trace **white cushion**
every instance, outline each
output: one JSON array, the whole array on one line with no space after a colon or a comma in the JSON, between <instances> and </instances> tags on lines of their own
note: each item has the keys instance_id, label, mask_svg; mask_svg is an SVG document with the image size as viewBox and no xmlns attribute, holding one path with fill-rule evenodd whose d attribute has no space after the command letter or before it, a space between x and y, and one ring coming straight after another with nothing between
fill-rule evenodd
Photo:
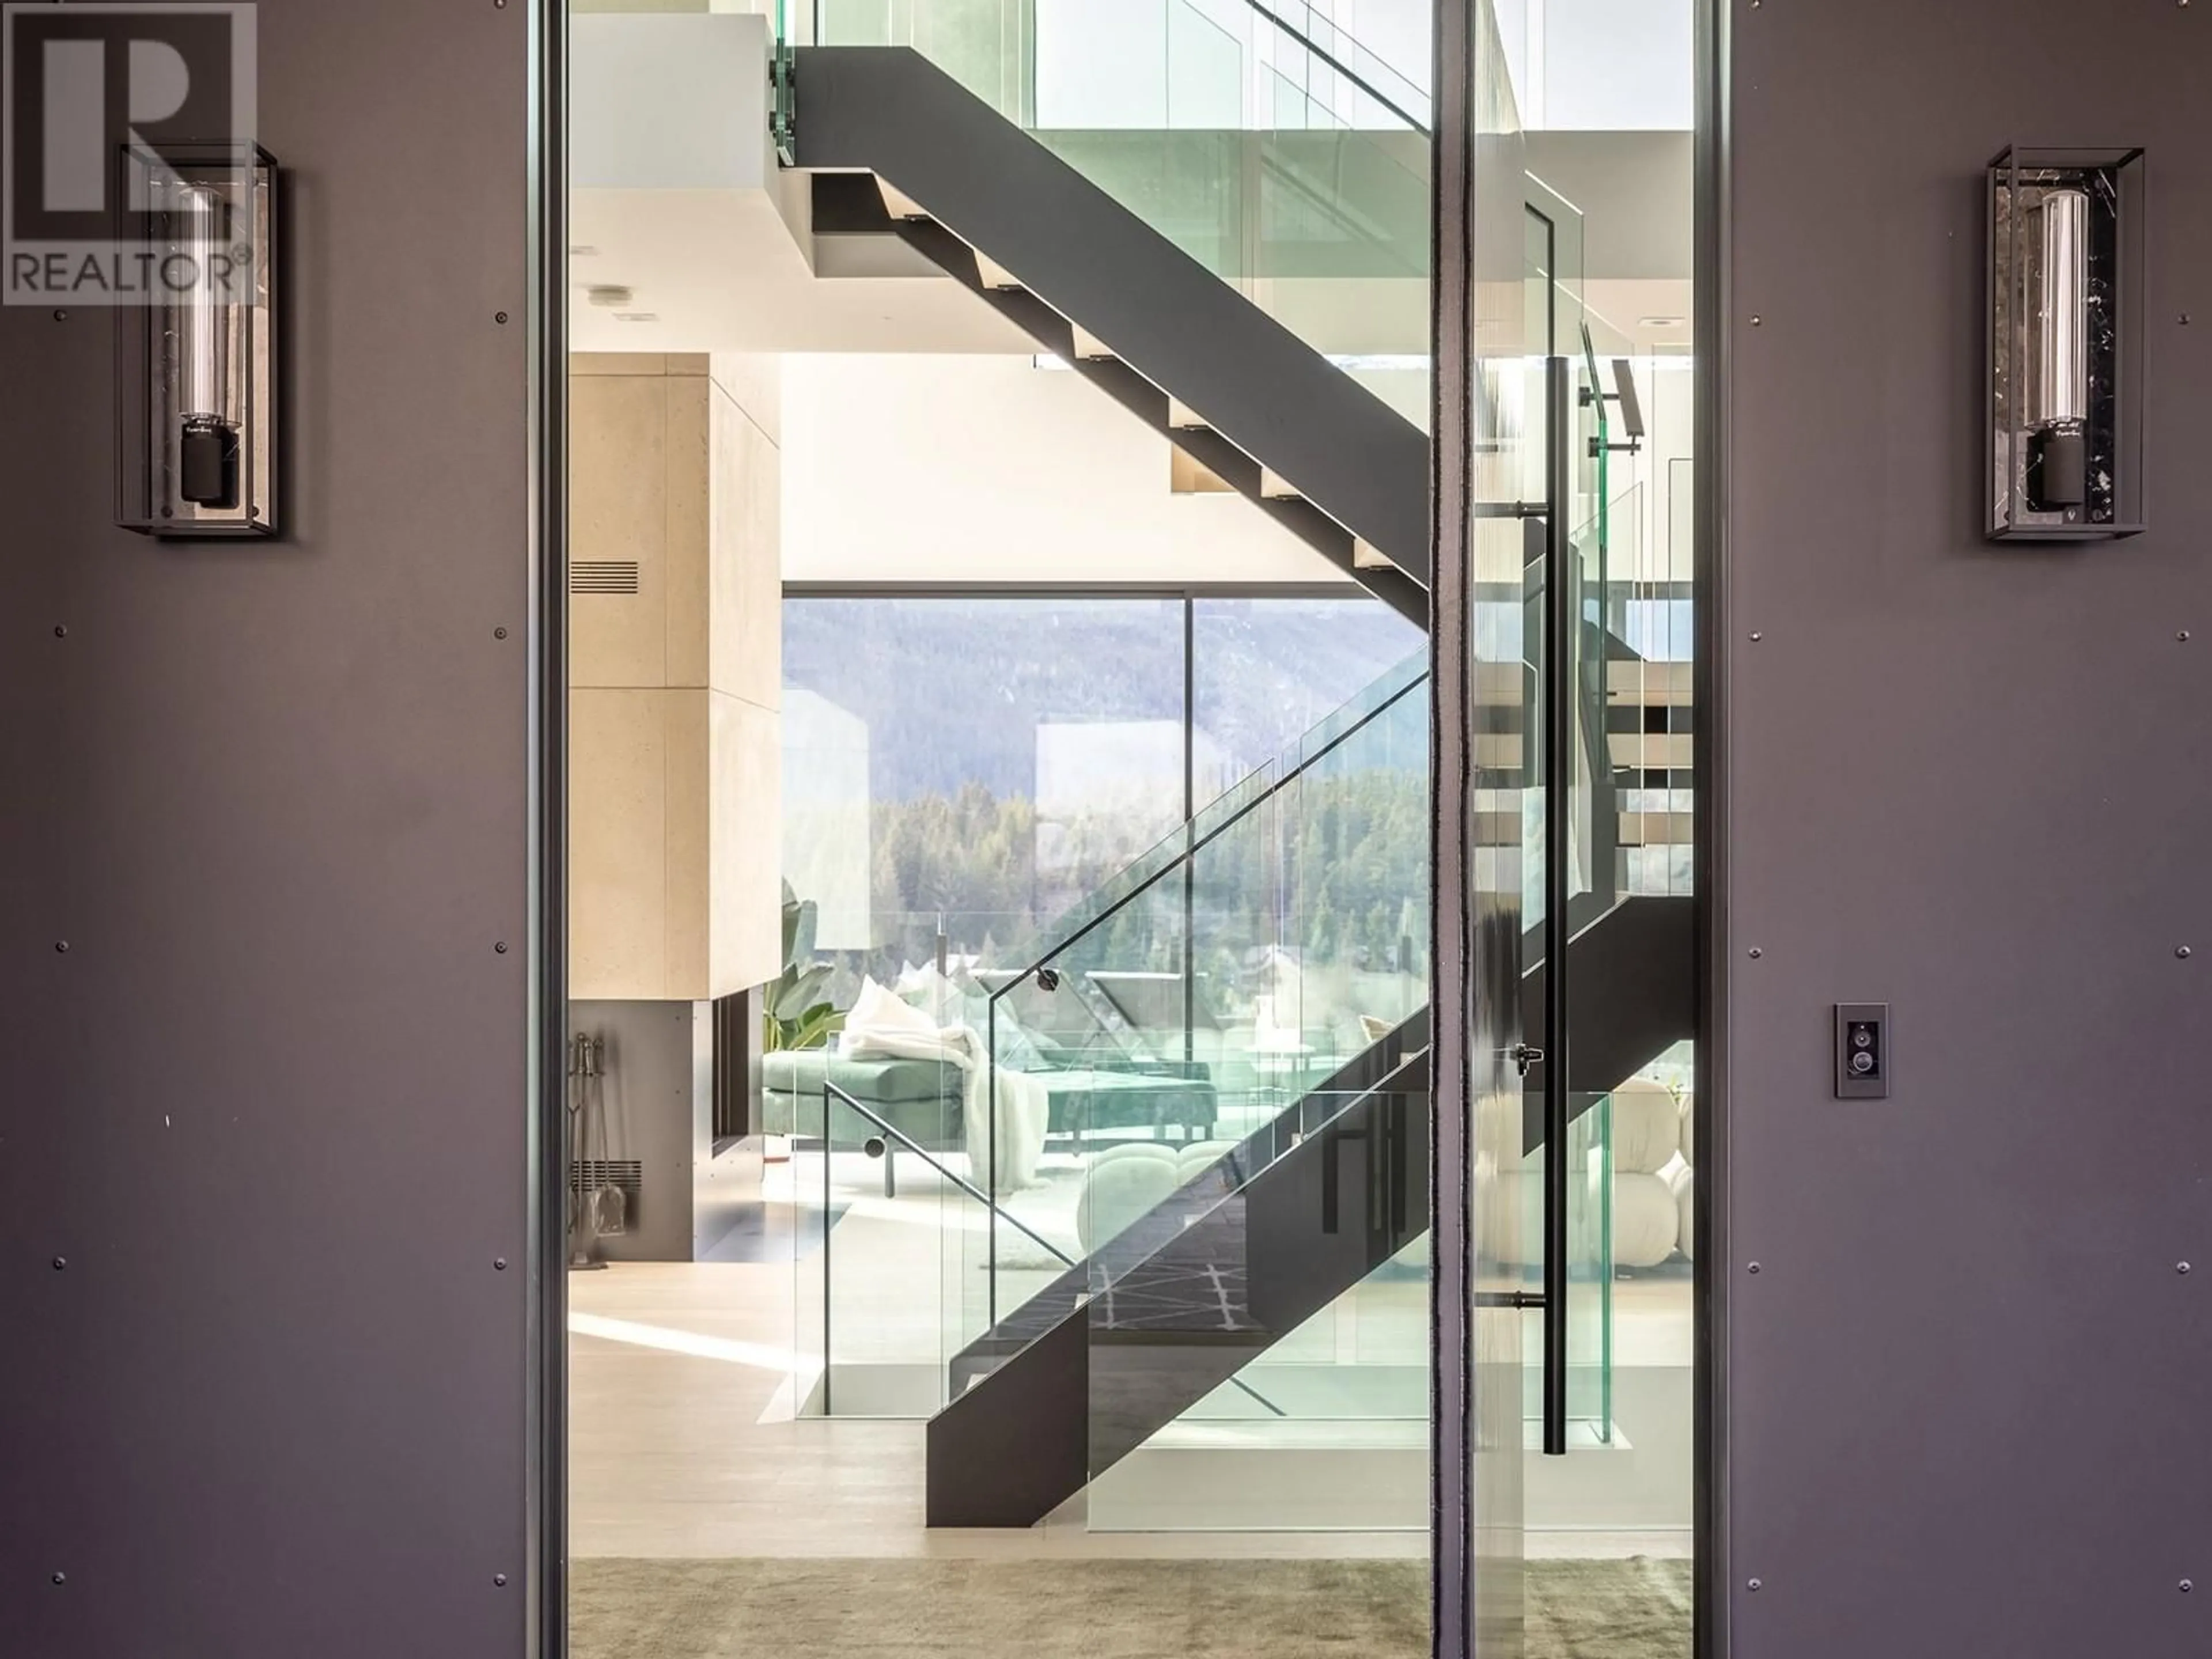
<instances>
[{"instance_id":1,"label":"white cushion","mask_svg":"<svg viewBox=\"0 0 2212 1659\"><path fill-rule=\"evenodd\" d=\"M1480 1225L1480 1250L1484 1261L1511 1266L1535 1266L1542 1261L1543 1181L1540 1173L1525 1170L1500 1176L1488 1173L1479 1175L1477 1200ZM1570 1194L1570 1259L1581 1263L1594 1259L1598 1247L1595 1212L1583 1188Z\"/></svg>"},{"instance_id":2,"label":"white cushion","mask_svg":"<svg viewBox=\"0 0 2212 1659\"><path fill-rule=\"evenodd\" d=\"M1679 1109L1671 1092L1664 1085L1649 1079L1635 1079L1621 1084L1612 1092L1611 1127L1613 1166L1617 1173L1656 1174L1674 1158L1680 1141L1681 1127Z\"/></svg>"},{"instance_id":3,"label":"white cushion","mask_svg":"<svg viewBox=\"0 0 2212 1659\"><path fill-rule=\"evenodd\" d=\"M1187 1183L1195 1176L1213 1165L1234 1148L1237 1143L1225 1140L1206 1140L1178 1146L1174 1150L1177 1185Z\"/></svg>"},{"instance_id":4,"label":"white cushion","mask_svg":"<svg viewBox=\"0 0 2212 1659\"><path fill-rule=\"evenodd\" d=\"M1616 1267L1648 1267L1665 1261L1674 1254L1679 1233L1679 1214L1675 1200L1665 1181L1653 1173L1615 1173L1613 1222L1613 1257Z\"/></svg>"},{"instance_id":5,"label":"white cushion","mask_svg":"<svg viewBox=\"0 0 2212 1659\"><path fill-rule=\"evenodd\" d=\"M1672 1179L1671 1185L1677 1208L1677 1248L1686 1259L1694 1260L1694 1171L1686 1165L1678 1168Z\"/></svg>"},{"instance_id":6,"label":"white cushion","mask_svg":"<svg viewBox=\"0 0 2212 1659\"><path fill-rule=\"evenodd\" d=\"M1086 1255L1110 1240L1176 1189L1179 1181L1176 1150L1158 1143L1126 1143L1109 1147L1089 1160L1077 1209L1078 1238Z\"/></svg>"},{"instance_id":7,"label":"white cushion","mask_svg":"<svg viewBox=\"0 0 2212 1659\"><path fill-rule=\"evenodd\" d=\"M1613 1203L1613 1249L1615 1266L1635 1267L1656 1267L1669 1259L1684 1239L1687 1198L1679 1200L1668 1180L1650 1173L1615 1173ZM1509 1266L1533 1266L1541 1261L1541 1179L1537 1175L1517 1173L1480 1178L1478 1197L1481 1225L1480 1252L1484 1261ZM1570 1249L1577 1262L1591 1260L1598 1246L1594 1233L1570 1241ZM1574 1213L1586 1231L1595 1229L1596 1217L1581 1204L1578 1193Z\"/></svg>"}]
</instances>

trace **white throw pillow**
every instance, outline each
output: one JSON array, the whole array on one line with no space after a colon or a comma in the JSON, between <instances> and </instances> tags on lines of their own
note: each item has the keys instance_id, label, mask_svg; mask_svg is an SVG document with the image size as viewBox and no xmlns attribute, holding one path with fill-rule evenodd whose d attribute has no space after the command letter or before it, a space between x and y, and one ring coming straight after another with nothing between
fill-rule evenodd
<instances>
[{"instance_id":1,"label":"white throw pillow","mask_svg":"<svg viewBox=\"0 0 2212 1659\"><path fill-rule=\"evenodd\" d=\"M900 1034L933 1040L939 1036L941 1029L926 1012L912 1006L871 977L866 979L848 1018L840 1042L840 1052L849 1054L864 1047L868 1037Z\"/></svg>"}]
</instances>

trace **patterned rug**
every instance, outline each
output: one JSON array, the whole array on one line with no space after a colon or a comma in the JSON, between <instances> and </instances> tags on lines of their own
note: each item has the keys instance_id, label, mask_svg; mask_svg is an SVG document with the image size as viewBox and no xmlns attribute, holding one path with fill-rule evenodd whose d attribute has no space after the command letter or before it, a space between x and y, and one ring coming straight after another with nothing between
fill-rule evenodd
<instances>
[{"instance_id":1,"label":"patterned rug","mask_svg":"<svg viewBox=\"0 0 2212 1659\"><path fill-rule=\"evenodd\" d=\"M1299 1659L1304 1656L1360 1656L1362 1659L1425 1659L1430 1651L1428 1565L1415 1560L1166 1560L747 1559L717 1560L582 1559L572 1564L572 1659L844 1659L848 1656L929 1659ZM1688 1659L1691 1648L1690 1562L1638 1558L1615 1560L1547 1560L1528 1563L1523 1584L1526 1659Z\"/></svg>"}]
</instances>

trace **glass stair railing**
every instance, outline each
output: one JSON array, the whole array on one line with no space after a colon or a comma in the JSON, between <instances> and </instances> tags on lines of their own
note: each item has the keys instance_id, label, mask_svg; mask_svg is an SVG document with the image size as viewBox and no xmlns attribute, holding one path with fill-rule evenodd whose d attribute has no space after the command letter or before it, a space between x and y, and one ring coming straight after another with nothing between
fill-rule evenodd
<instances>
[{"instance_id":1,"label":"glass stair railing","mask_svg":"<svg viewBox=\"0 0 2212 1659\"><path fill-rule=\"evenodd\" d=\"M1022 1310L1192 1176L1268 1127L1419 1007L1427 993L1427 701L1425 661L1414 658L1372 685L1079 903L1042 935L1058 943L1010 960L985 947L931 963L921 948L898 988L933 1028L975 1033L970 1062L835 1052L766 1056L769 1130L799 1137L788 1178L793 1201L833 1220L798 1287L809 1352L825 1379L807 1409L839 1414L923 1416L945 1404L958 1356L985 1334L1015 1324ZM899 932L924 945L938 919L915 917Z\"/></svg>"},{"instance_id":2,"label":"glass stair railing","mask_svg":"<svg viewBox=\"0 0 2212 1659\"><path fill-rule=\"evenodd\" d=\"M1271 1125L1418 1011L1427 994L1427 708L1425 663L1416 659L1378 681L1265 769L1243 780L1061 921L1053 947L1017 968L974 974L989 994L980 1026L994 1061L993 1121L1001 1139L1034 1131L1040 1096L1066 1135L1077 1183L1074 1232L1086 1258L1182 1182ZM988 1291L984 1329L1000 1325L1033 1287L1000 1274ZM1028 1176L1022 1159L1000 1159L1001 1176Z\"/></svg>"},{"instance_id":3,"label":"glass stair railing","mask_svg":"<svg viewBox=\"0 0 2212 1659\"><path fill-rule=\"evenodd\" d=\"M1416 425L1426 425L1429 337L1429 101L1426 90L1306 4L1263 0L819 0L809 30L812 45L909 46L921 52Z\"/></svg>"}]
</instances>

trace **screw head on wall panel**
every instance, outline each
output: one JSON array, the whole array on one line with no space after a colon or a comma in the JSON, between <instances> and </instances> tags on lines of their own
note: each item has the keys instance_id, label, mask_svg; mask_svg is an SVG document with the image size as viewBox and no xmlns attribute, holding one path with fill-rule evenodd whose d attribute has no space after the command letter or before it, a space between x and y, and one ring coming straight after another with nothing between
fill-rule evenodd
<instances>
[{"instance_id":1,"label":"screw head on wall panel","mask_svg":"<svg viewBox=\"0 0 2212 1659\"><path fill-rule=\"evenodd\" d=\"M2191 947L2185 945L2176 947L2174 953L2177 958L2187 959L2192 956Z\"/></svg>"},{"instance_id":2,"label":"screw head on wall panel","mask_svg":"<svg viewBox=\"0 0 2212 1659\"><path fill-rule=\"evenodd\" d=\"M1750 1274L1758 1275L1762 1270L1762 1264L1757 1261L1752 1261L1747 1264L1747 1270Z\"/></svg>"},{"instance_id":3,"label":"screw head on wall panel","mask_svg":"<svg viewBox=\"0 0 2212 1659\"><path fill-rule=\"evenodd\" d=\"M66 1584L66 1573L59 1571L56 1571L51 1575L51 1583L56 1586L61 1586Z\"/></svg>"},{"instance_id":4,"label":"screw head on wall panel","mask_svg":"<svg viewBox=\"0 0 2212 1659\"><path fill-rule=\"evenodd\" d=\"M503 626L494 629L495 639L503 641L508 637L508 629Z\"/></svg>"},{"instance_id":5,"label":"screw head on wall panel","mask_svg":"<svg viewBox=\"0 0 2212 1659\"><path fill-rule=\"evenodd\" d=\"M495 323L504 326L509 320L509 313L504 311L495 313Z\"/></svg>"},{"instance_id":6,"label":"screw head on wall panel","mask_svg":"<svg viewBox=\"0 0 2212 1659\"><path fill-rule=\"evenodd\" d=\"M507 942L502 940L495 942L495 950L496 953L504 954L507 952L508 949Z\"/></svg>"},{"instance_id":7,"label":"screw head on wall panel","mask_svg":"<svg viewBox=\"0 0 2212 1659\"><path fill-rule=\"evenodd\" d=\"M507 1259L502 1256L495 1258L493 1264L496 1271L505 1271L508 1266Z\"/></svg>"},{"instance_id":8,"label":"screw head on wall panel","mask_svg":"<svg viewBox=\"0 0 2212 1659\"><path fill-rule=\"evenodd\" d=\"M57 309L52 313L53 320L59 322L65 322L69 320L70 313L65 309Z\"/></svg>"},{"instance_id":9,"label":"screw head on wall panel","mask_svg":"<svg viewBox=\"0 0 2212 1659\"><path fill-rule=\"evenodd\" d=\"M505 1587L507 1583L507 1577L503 1573L495 1574L493 1582L496 1587Z\"/></svg>"},{"instance_id":10,"label":"screw head on wall panel","mask_svg":"<svg viewBox=\"0 0 2212 1659\"><path fill-rule=\"evenodd\" d=\"M58 1255L52 1260L52 1267L56 1271L64 1271L68 1264L66 1257Z\"/></svg>"},{"instance_id":11,"label":"screw head on wall panel","mask_svg":"<svg viewBox=\"0 0 2212 1659\"><path fill-rule=\"evenodd\" d=\"M2189 1593L2193 1590L2193 1581L2187 1578L2179 1580L2178 1588L2183 1593Z\"/></svg>"},{"instance_id":12,"label":"screw head on wall panel","mask_svg":"<svg viewBox=\"0 0 2212 1659\"><path fill-rule=\"evenodd\" d=\"M2191 631L2185 629L2178 631L2176 637L2179 642L2187 642L2191 637Z\"/></svg>"},{"instance_id":13,"label":"screw head on wall panel","mask_svg":"<svg viewBox=\"0 0 2212 1659\"><path fill-rule=\"evenodd\" d=\"M2185 1259L2176 1264L2176 1271L2179 1274L2186 1275L2191 1271L2191 1263Z\"/></svg>"},{"instance_id":14,"label":"screw head on wall panel","mask_svg":"<svg viewBox=\"0 0 2212 1659\"><path fill-rule=\"evenodd\" d=\"M71 947L66 939L55 941L54 950L58 954L66 954Z\"/></svg>"},{"instance_id":15,"label":"screw head on wall panel","mask_svg":"<svg viewBox=\"0 0 2212 1659\"><path fill-rule=\"evenodd\" d=\"M1747 1580L1747 1587L1749 1591L1756 1592L1762 1589L1762 1580L1755 1577Z\"/></svg>"},{"instance_id":16,"label":"screw head on wall panel","mask_svg":"<svg viewBox=\"0 0 2212 1659\"><path fill-rule=\"evenodd\" d=\"M54 626L52 630L54 637L58 639L65 639L68 635L69 630L66 625L58 623Z\"/></svg>"},{"instance_id":17,"label":"screw head on wall panel","mask_svg":"<svg viewBox=\"0 0 2212 1659\"><path fill-rule=\"evenodd\" d=\"M1763 631L1753 630L1748 636L1750 641L1753 642L1763 641Z\"/></svg>"},{"instance_id":18,"label":"screw head on wall panel","mask_svg":"<svg viewBox=\"0 0 2212 1659\"><path fill-rule=\"evenodd\" d=\"M1754 960L1763 958L1763 950L1759 947L1750 947L1747 952L1748 957Z\"/></svg>"},{"instance_id":19,"label":"screw head on wall panel","mask_svg":"<svg viewBox=\"0 0 2212 1659\"><path fill-rule=\"evenodd\" d=\"M1751 325L1754 327L1763 326L1763 316L1754 313L1749 319Z\"/></svg>"}]
</instances>

